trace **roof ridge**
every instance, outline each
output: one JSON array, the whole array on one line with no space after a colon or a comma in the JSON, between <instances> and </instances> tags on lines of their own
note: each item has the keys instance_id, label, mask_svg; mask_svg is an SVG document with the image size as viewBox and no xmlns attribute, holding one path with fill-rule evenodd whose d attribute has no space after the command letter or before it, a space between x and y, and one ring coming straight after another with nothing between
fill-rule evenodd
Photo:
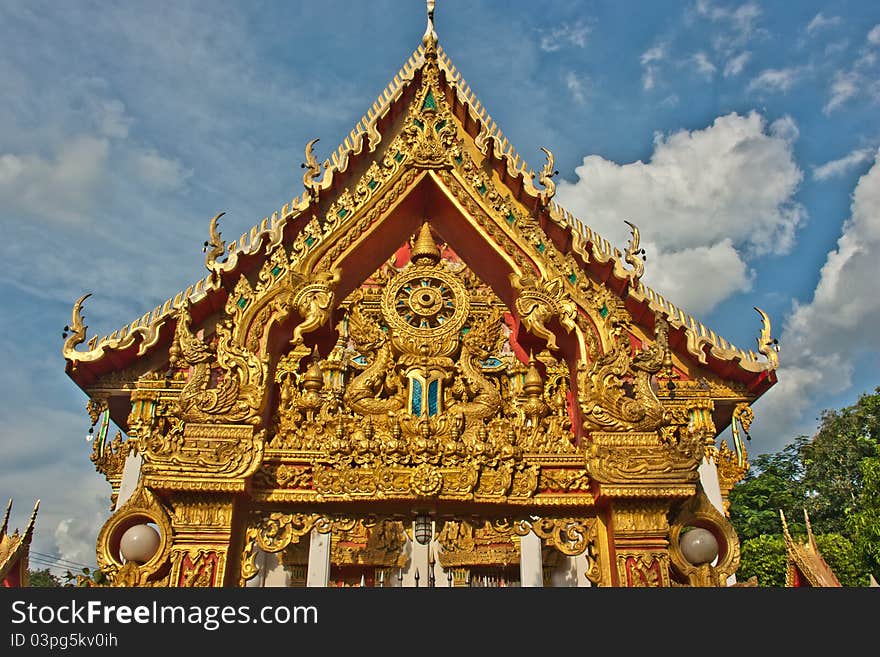
<instances>
[{"instance_id":1,"label":"roof ridge","mask_svg":"<svg viewBox=\"0 0 880 657\"><path fill-rule=\"evenodd\" d=\"M370 152L374 152L383 138L376 126L426 61L424 44L420 43L350 132L322 164L323 176L313 184L316 189L325 190L331 188L334 175L346 171L351 156L362 152L366 138ZM767 369L768 362L761 360L753 350L745 350L734 345L636 278L628 293L638 300L645 301L651 309L665 313L672 326L683 329L688 337L686 349L701 362L706 363L704 347L708 345L710 353L722 360L738 358L742 366L751 371ZM541 193L532 182L536 175L502 132L443 48L437 44L437 63L446 76L447 82L481 128L475 139L476 146L486 153L491 139L494 154L497 158L506 160L509 174L513 177L521 176L527 191L537 198ZM102 337L93 337L89 342L90 348L107 347L117 348L133 340L136 332L143 334L144 340L139 350L140 354L158 338L158 328L164 318L178 309L185 300L197 301L220 283L213 270L209 275L193 284L122 328ZM227 256L223 263L216 263L217 273L235 269L239 255L254 254L263 247L262 236L267 235L270 246L281 242L285 225L298 216L311 203L311 190L307 187L302 193L226 245L219 257ZM627 276L621 251L567 209L551 200L547 207L550 215L559 225L591 244L592 256L602 263L612 261L616 273Z\"/></svg>"}]
</instances>

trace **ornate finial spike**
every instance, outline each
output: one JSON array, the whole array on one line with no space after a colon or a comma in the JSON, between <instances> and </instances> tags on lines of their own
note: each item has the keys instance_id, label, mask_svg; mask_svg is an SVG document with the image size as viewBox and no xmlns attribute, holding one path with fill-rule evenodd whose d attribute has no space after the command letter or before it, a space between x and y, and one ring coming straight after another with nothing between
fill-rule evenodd
<instances>
[{"instance_id":1,"label":"ornate finial spike","mask_svg":"<svg viewBox=\"0 0 880 657\"><path fill-rule=\"evenodd\" d=\"M415 265L424 260L434 265L440 260L441 254L431 234L430 226L428 222L424 222L416 239L412 247L411 260Z\"/></svg>"},{"instance_id":2,"label":"ornate finial spike","mask_svg":"<svg viewBox=\"0 0 880 657\"><path fill-rule=\"evenodd\" d=\"M625 257L626 262L632 266L631 273L633 284L637 284L644 273L644 262L646 258L644 248L640 248L640 233L638 227L633 223L627 220L623 221L631 228L631 238L626 250Z\"/></svg>"},{"instance_id":3,"label":"ornate finial spike","mask_svg":"<svg viewBox=\"0 0 880 657\"><path fill-rule=\"evenodd\" d=\"M753 308L762 316L762 328L760 336L757 339L759 352L766 357L772 369L776 369L779 363L778 352L779 351L778 340L772 337L770 320L768 315L758 307Z\"/></svg>"},{"instance_id":4,"label":"ornate finial spike","mask_svg":"<svg viewBox=\"0 0 880 657\"><path fill-rule=\"evenodd\" d=\"M435 53L435 49L438 41L438 38L434 26L434 16L435 0L426 0L427 16L427 26L422 41L427 53Z\"/></svg>"},{"instance_id":5,"label":"ornate finial spike","mask_svg":"<svg viewBox=\"0 0 880 657\"><path fill-rule=\"evenodd\" d=\"M0 525L0 536L5 535L13 503L13 499L11 497L8 503L6 509L2 525Z\"/></svg>"},{"instance_id":6,"label":"ornate finial spike","mask_svg":"<svg viewBox=\"0 0 880 657\"><path fill-rule=\"evenodd\" d=\"M307 143L305 149L305 162L301 164L301 168L307 169L303 177L303 183L307 191L313 194L317 193L317 180L320 174L321 167L314 155L313 147L320 139L316 138Z\"/></svg>"}]
</instances>

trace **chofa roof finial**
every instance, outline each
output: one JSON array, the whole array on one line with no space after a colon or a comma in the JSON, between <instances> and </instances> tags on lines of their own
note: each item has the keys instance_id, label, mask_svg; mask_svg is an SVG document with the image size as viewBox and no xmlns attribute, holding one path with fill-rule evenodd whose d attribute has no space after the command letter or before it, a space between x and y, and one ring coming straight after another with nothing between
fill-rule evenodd
<instances>
[{"instance_id":1,"label":"chofa roof finial","mask_svg":"<svg viewBox=\"0 0 880 657\"><path fill-rule=\"evenodd\" d=\"M438 41L438 38L434 26L434 18L435 0L426 0L427 16L427 25L425 33L422 40L426 50L434 50Z\"/></svg>"}]
</instances>

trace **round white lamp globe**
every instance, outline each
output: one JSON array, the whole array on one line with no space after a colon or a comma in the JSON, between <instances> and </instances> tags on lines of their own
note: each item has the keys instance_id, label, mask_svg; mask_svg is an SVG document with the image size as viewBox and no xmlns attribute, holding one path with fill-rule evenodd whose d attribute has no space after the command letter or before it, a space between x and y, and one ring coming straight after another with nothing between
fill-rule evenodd
<instances>
[{"instance_id":1,"label":"round white lamp globe","mask_svg":"<svg viewBox=\"0 0 880 657\"><path fill-rule=\"evenodd\" d=\"M689 562L694 565L698 565L709 563L715 559L718 555L719 548L717 540L713 534L706 529L697 527L681 534L679 542L682 553Z\"/></svg>"},{"instance_id":2,"label":"round white lamp globe","mask_svg":"<svg viewBox=\"0 0 880 657\"><path fill-rule=\"evenodd\" d=\"M160 545L160 535L156 529L146 524L139 524L131 527L124 532L120 541L120 552L125 560L140 563L146 563L154 556Z\"/></svg>"}]
</instances>

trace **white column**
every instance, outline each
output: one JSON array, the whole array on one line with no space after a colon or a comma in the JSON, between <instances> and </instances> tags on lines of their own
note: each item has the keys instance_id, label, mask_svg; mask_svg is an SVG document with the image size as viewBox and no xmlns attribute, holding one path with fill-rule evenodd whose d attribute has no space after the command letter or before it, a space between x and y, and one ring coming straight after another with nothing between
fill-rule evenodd
<instances>
[{"instance_id":1,"label":"white column","mask_svg":"<svg viewBox=\"0 0 880 657\"><path fill-rule=\"evenodd\" d=\"M410 558L401 583L402 587L416 587L415 575L417 571L419 576L418 583L418 588L425 588L429 586L429 544L422 545L415 541L408 541L410 552ZM413 526L413 536L415 535Z\"/></svg>"},{"instance_id":2,"label":"white column","mask_svg":"<svg viewBox=\"0 0 880 657\"><path fill-rule=\"evenodd\" d=\"M329 584L330 572L330 557L331 533L324 534L312 529L310 539L306 586L309 587L327 587Z\"/></svg>"},{"instance_id":3,"label":"white column","mask_svg":"<svg viewBox=\"0 0 880 657\"><path fill-rule=\"evenodd\" d=\"M542 555L541 550L542 547L541 540L534 532L531 531L525 536L520 537L520 546L521 550L520 559L520 575L521 587L543 587Z\"/></svg>"},{"instance_id":4,"label":"white column","mask_svg":"<svg viewBox=\"0 0 880 657\"><path fill-rule=\"evenodd\" d=\"M126 457L124 464L123 471L114 511L119 509L131 496L137 485L140 474L142 459L140 453L129 453Z\"/></svg>"},{"instance_id":5,"label":"white column","mask_svg":"<svg viewBox=\"0 0 880 657\"><path fill-rule=\"evenodd\" d=\"M714 460L709 460L705 455L698 469L701 484L708 498L711 502L722 515L725 514L716 465Z\"/></svg>"}]
</instances>

